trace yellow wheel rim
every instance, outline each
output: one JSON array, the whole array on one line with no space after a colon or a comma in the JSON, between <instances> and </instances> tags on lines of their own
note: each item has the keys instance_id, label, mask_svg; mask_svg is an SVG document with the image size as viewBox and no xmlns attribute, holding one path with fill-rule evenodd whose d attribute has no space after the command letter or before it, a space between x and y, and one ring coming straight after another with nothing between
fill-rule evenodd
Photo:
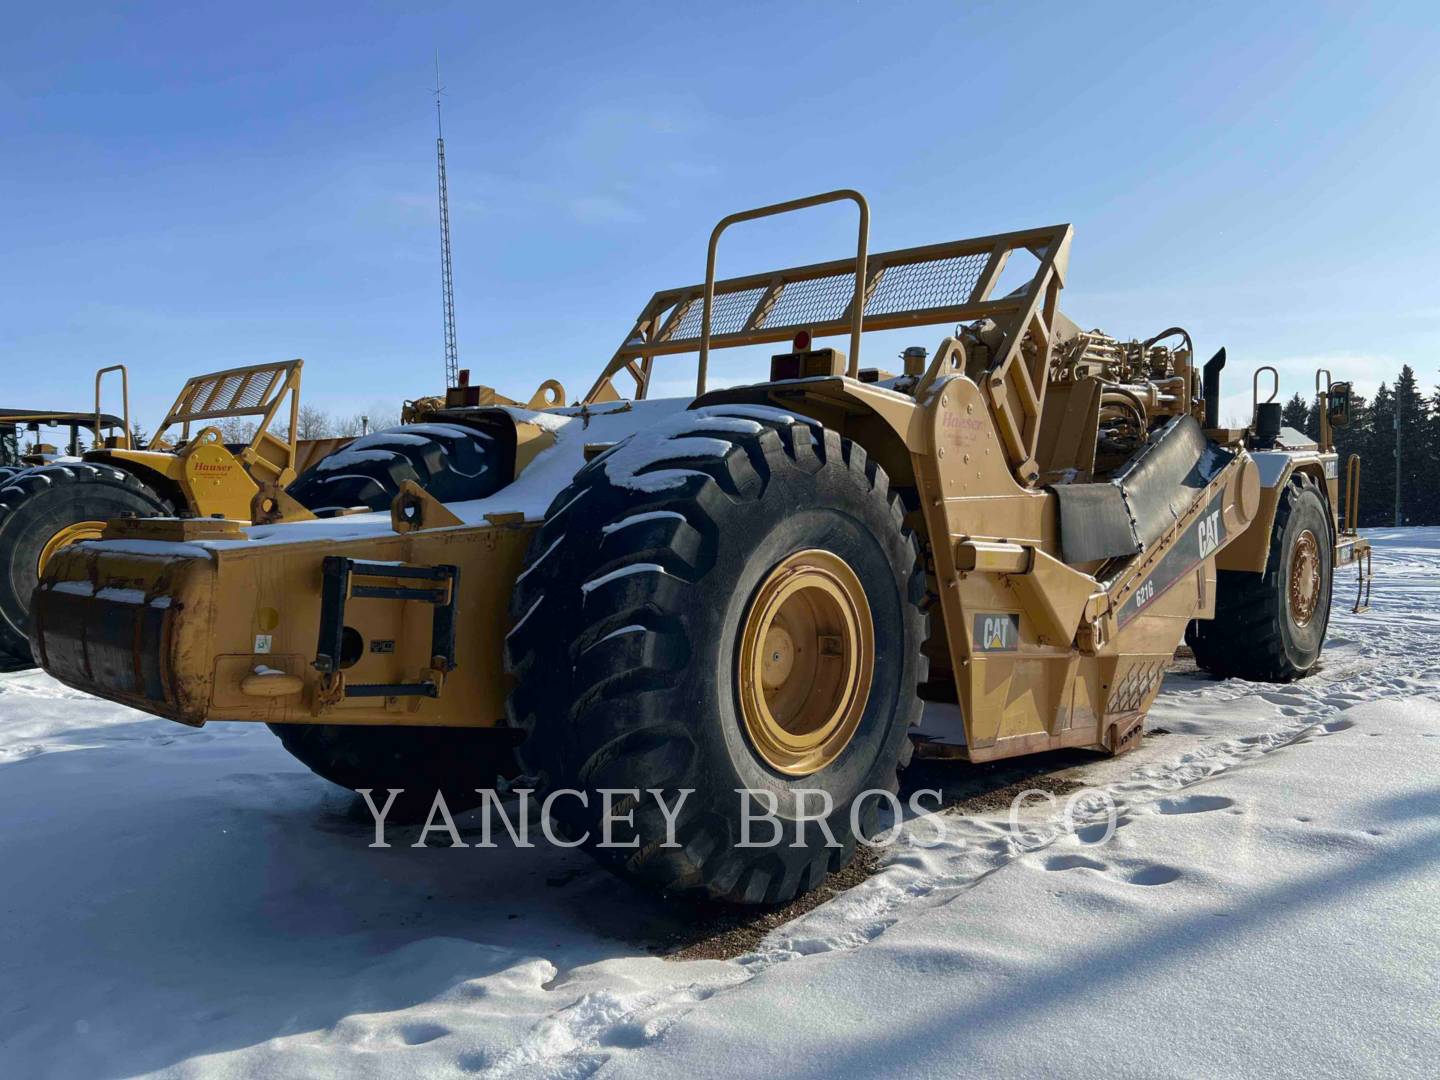
<instances>
[{"instance_id":1,"label":"yellow wheel rim","mask_svg":"<svg viewBox=\"0 0 1440 1080\"><path fill-rule=\"evenodd\" d=\"M103 521L83 521L66 526L53 535L40 552L37 568L37 575L43 575L48 562L55 553L65 547L82 541L97 540L101 538L105 525Z\"/></svg>"},{"instance_id":2,"label":"yellow wheel rim","mask_svg":"<svg viewBox=\"0 0 1440 1080\"><path fill-rule=\"evenodd\" d=\"M1317 608L1321 586L1321 566L1318 540L1314 533L1307 529L1297 538L1292 554L1289 587L1291 614L1296 625L1302 627L1309 624Z\"/></svg>"},{"instance_id":3,"label":"yellow wheel rim","mask_svg":"<svg viewBox=\"0 0 1440 1080\"><path fill-rule=\"evenodd\" d=\"M759 587L743 624L737 677L742 717L751 745L772 768L785 775L804 776L823 769L839 757L855 733L870 692L874 659L874 636L870 610L858 577L843 559L827 551L812 549L793 554L773 568Z\"/></svg>"}]
</instances>

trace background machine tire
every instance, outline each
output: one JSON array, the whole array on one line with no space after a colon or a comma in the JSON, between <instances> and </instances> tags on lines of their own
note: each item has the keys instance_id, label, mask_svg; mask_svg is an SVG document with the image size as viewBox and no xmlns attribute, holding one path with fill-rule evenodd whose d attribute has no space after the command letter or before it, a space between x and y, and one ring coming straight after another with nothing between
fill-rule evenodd
<instances>
[{"instance_id":1,"label":"background machine tire","mask_svg":"<svg viewBox=\"0 0 1440 1080\"><path fill-rule=\"evenodd\" d=\"M1288 682L1308 674L1317 665L1329 620L1333 569L1333 552L1329 513L1323 496L1312 477L1297 473L1280 494L1265 572L1218 571L1215 619L1192 621L1185 635L1199 667L1221 678L1238 677L1255 681Z\"/></svg>"},{"instance_id":2,"label":"background machine tire","mask_svg":"<svg viewBox=\"0 0 1440 1080\"><path fill-rule=\"evenodd\" d=\"M515 776L513 745L508 732L478 729L402 726L299 724L267 724L288 752L318 776L349 790L373 789L372 798L377 808L384 808L388 789L404 789L393 805L388 820L396 822L423 821L432 808L437 790L444 793L446 806L454 814L478 804L481 798L475 789L494 787L497 777Z\"/></svg>"},{"instance_id":3,"label":"background machine tire","mask_svg":"<svg viewBox=\"0 0 1440 1080\"><path fill-rule=\"evenodd\" d=\"M507 664L517 680L509 701L510 721L527 733L518 753L525 770L550 788L585 790L589 805L566 793L551 808L558 827L615 871L669 891L744 903L779 903L813 887L854 855L851 808L862 791L897 791L897 770L909 757L908 731L921 715L917 687L925 678L925 577L897 495L863 448L808 420L763 407L722 406L681 413L599 455L557 496L534 539L513 598L514 627L507 641ZM751 629L773 606L788 573L813 574L813 565L841 576L834 608L821 590L807 608L829 618L866 608L873 632L869 651L850 647L858 621L809 652L798 646L791 656L811 658L800 691L844 721L810 764L790 772L762 744L753 706L771 637L756 651ZM741 848L741 787L773 795L785 837L776 847ZM598 790L639 789L641 798L614 804L613 814L633 813L633 830L614 835L636 847L599 847L603 806ZM671 805L684 788L693 790L676 814L675 847L666 847L664 816L646 789L662 789ZM821 664L844 672L857 654L866 686L852 693L844 679L821 684ZM873 836L881 798L871 795L856 812L865 837ZM799 788L828 792L834 809L823 821L800 821L824 805ZM765 693L786 694L789 683L774 687L765 668ZM772 830L761 823L751 837L763 843ZM747 655L756 679L741 680Z\"/></svg>"},{"instance_id":4,"label":"background machine tire","mask_svg":"<svg viewBox=\"0 0 1440 1080\"><path fill-rule=\"evenodd\" d=\"M287 492L308 509L316 513L361 506L377 511L387 510L404 480L413 480L442 503L487 497L504 485L501 456L494 436L459 424L425 423L397 426L363 436L311 466L292 483Z\"/></svg>"},{"instance_id":5,"label":"background machine tire","mask_svg":"<svg viewBox=\"0 0 1440 1080\"><path fill-rule=\"evenodd\" d=\"M66 539L98 538L99 528L105 521L126 515L157 516L173 512L169 504L137 477L116 467L80 462L36 466L19 473L0 484L0 653L22 660L31 659L28 637L30 597L36 585L42 556L48 557Z\"/></svg>"}]
</instances>

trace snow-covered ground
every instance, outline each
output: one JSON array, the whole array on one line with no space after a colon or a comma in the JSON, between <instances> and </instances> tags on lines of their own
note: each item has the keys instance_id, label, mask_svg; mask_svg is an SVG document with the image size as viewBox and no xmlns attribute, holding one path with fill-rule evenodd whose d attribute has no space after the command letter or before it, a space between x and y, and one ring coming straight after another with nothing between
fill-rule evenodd
<instances>
[{"instance_id":1,"label":"snow-covered ground","mask_svg":"<svg viewBox=\"0 0 1440 1080\"><path fill-rule=\"evenodd\" d=\"M1004 818L951 818L947 842L927 849L932 823L913 820L882 873L780 928L739 959L682 961L657 957L649 946L684 932L690 915L621 885L576 852L508 849L368 848L374 830L346 796L297 766L263 728L221 724L196 732L68 691L36 671L0 677L0 1077L208 1076L870 1076L1112 1076L1435 1075L1440 1036L1440 529L1377 534L1375 606L1366 616L1336 615L1322 673L1292 686L1262 686L1172 673L1150 723L1169 730L1120 760L1073 756L1056 777L1104 789L1119 809L1115 832L1039 807L1013 833Z\"/></svg>"}]
</instances>

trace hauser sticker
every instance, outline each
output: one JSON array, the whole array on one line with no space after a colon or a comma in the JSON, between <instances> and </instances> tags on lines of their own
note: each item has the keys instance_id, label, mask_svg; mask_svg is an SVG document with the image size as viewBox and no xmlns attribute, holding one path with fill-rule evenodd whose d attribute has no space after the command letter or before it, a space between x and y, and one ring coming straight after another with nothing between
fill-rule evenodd
<instances>
[{"instance_id":1,"label":"hauser sticker","mask_svg":"<svg viewBox=\"0 0 1440 1080\"><path fill-rule=\"evenodd\" d=\"M1019 643L1020 615L1015 613L979 613L974 616L973 636L976 650L982 652L1017 651Z\"/></svg>"}]
</instances>

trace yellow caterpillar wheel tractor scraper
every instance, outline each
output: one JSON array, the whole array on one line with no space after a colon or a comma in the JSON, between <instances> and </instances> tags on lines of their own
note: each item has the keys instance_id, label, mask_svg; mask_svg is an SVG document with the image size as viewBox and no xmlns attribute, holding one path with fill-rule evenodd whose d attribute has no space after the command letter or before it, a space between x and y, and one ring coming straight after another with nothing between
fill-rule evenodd
<instances>
[{"instance_id":1,"label":"yellow caterpillar wheel tractor scraper","mask_svg":"<svg viewBox=\"0 0 1440 1080\"><path fill-rule=\"evenodd\" d=\"M1216 421L1223 352L1200 368L1183 329L1129 341L1080 329L1059 310L1073 230L1061 225L871 254L864 198L841 191L732 215L714 229L704 283L655 293L582 400L566 406L559 388L528 407L500 403L483 387L457 386L368 450L359 443L317 464L305 483L319 519L249 529L241 521L125 520L51 559L36 594L31 637L43 665L65 683L183 723L262 721L313 771L344 786L419 794L419 808L479 802L501 775L522 801L543 791L555 825L616 871L672 893L772 904L814 887L874 833L912 751L979 762L1064 747L1129 750L1188 626L1198 663L1216 672L1283 681L1311 672L1322 653L1336 568L1363 560L1369 547L1342 517L1330 425L1347 422L1346 387L1322 384L1320 442L1279 427L1273 403L1259 403L1252 428L1227 430ZM714 256L723 231L737 223L841 199L860 209L854 257L716 281ZM762 382L710 390L706 370L717 349L787 342ZM950 326L933 351L910 345L899 374L860 365L863 335ZM652 382L670 356L699 354L694 398L651 399ZM964 730L927 730L922 701L957 701ZM766 813L782 827L781 843L742 845L746 820ZM399 455L447 466L397 471Z\"/></svg>"},{"instance_id":2,"label":"yellow caterpillar wheel tractor scraper","mask_svg":"<svg viewBox=\"0 0 1440 1080\"><path fill-rule=\"evenodd\" d=\"M68 424L72 432L67 455L44 454L29 467L8 469L0 477L0 654L23 661L31 657L28 635L30 598L37 579L55 552L77 542L99 539L107 521L122 517L187 516L233 518L261 522L278 517L285 508L295 517L303 513L283 492L307 461L335 450L347 440L296 440L302 360L224 370L188 379L146 450L135 447L130 422L127 369L121 364L96 372L94 414L3 416L5 424ZM121 381L123 412L119 418L101 412L101 381L113 372ZM216 422L231 418L251 418L254 432L244 444L227 444ZM93 430L93 448L81 453L77 428L82 425ZM282 418L281 432L271 431L277 416Z\"/></svg>"}]
</instances>

